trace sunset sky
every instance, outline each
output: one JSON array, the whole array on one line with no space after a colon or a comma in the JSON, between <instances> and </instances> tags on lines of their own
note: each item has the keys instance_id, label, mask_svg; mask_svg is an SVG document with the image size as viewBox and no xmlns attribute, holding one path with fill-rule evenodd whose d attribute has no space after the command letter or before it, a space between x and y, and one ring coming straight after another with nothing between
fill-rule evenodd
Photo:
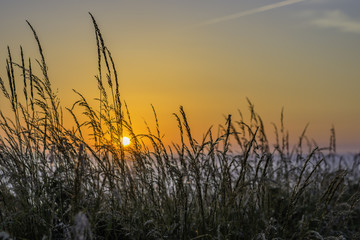
<instances>
[{"instance_id":1,"label":"sunset sky","mask_svg":"<svg viewBox=\"0 0 360 240\"><path fill-rule=\"evenodd\" d=\"M53 86L58 91L63 107L68 107L79 98L71 90L76 89L91 99L98 96L97 85L94 77L97 73L97 61L96 42L89 12L94 15L116 63L120 79L121 94L128 104L137 132L144 129L144 118L151 127L154 123L150 104L154 105L158 115L161 129L168 141L176 141L178 137L177 123L172 115L183 105L195 136L200 137L210 126L225 122L224 115L232 114L234 120L240 120L236 110L241 109L247 120L249 116L246 96L250 99L265 123L266 131L270 138L275 135L270 122L279 124L281 110L284 106L285 121L292 143L297 140L306 124L310 123L307 135L317 141L320 146L328 146L331 126L335 125L338 149L343 152L360 150L360 0L140 0L61 0L0 0L0 76L6 80L5 58L8 44L18 62L20 57L19 45L23 46L26 58L39 58L36 43L25 20L29 21L36 29L43 46ZM7 107L0 104L0 109L6 111ZM1 95L0 103L5 101Z\"/></svg>"}]
</instances>

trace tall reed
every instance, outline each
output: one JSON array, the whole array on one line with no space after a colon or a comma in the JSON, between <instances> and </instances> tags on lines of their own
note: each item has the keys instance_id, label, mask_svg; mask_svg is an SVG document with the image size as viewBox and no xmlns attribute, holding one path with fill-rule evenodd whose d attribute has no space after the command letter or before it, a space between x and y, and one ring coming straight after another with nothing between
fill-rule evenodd
<instances>
[{"instance_id":1,"label":"tall reed","mask_svg":"<svg viewBox=\"0 0 360 240\"><path fill-rule=\"evenodd\" d=\"M240 111L238 117L229 115L216 133L211 127L201 139L196 139L192 133L190 121L183 107L174 115L174 123L178 125L180 142L165 146L156 112L152 105L156 126L154 130L149 127L147 133L136 133L126 103L120 96L119 81L114 61L94 17L90 14L94 29L97 49L98 73L94 78L99 90L98 106L91 106L87 97L77 90L73 92L80 98L70 107L65 108L73 118L75 124L69 129L63 126L63 110L58 97L52 89L47 65L39 38L33 26L28 22L38 45L40 60L36 59L41 75L36 77L31 59L26 60L22 47L19 64L13 57L9 47L6 65L7 83L0 77L0 86L4 98L10 106L12 116L0 112L0 235L4 239L119 239L308 239L312 236L358 238L360 233L359 155L349 156L336 155L335 130L331 128L330 148L324 149L307 140L305 128L296 145L291 150L282 110L279 128L274 124L276 140L273 145L269 143L262 119L249 99L249 120L245 120ZM125 132L131 136L132 144L126 147L120 143ZM86 121L80 122L80 115L86 116ZM91 132L88 137L86 128ZM304 140L309 145L304 147Z\"/></svg>"}]
</instances>

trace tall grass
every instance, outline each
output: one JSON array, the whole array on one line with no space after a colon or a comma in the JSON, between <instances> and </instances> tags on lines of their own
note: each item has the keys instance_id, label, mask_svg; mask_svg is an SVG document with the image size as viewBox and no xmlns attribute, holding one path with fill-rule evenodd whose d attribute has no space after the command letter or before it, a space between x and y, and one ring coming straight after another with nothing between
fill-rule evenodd
<instances>
[{"instance_id":1,"label":"tall grass","mask_svg":"<svg viewBox=\"0 0 360 240\"><path fill-rule=\"evenodd\" d=\"M261 117L256 112L253 104L249 101L250 120L245 120L240 112L238 120L229 115L217 132L210 128L201 139L195 139L192 134L190 123L183 107L173 114L179 130L180 143L166 146L163 141L155 109L153 108L156 127L145 133L135 133L127 105L121 98L115 63L92 14L98 57L98 73L95 78L99 90L98 105L92 106L82 93L74 90L80 99L70 107L64 109L73 117L74 125L70 129L63 127L63 109L56 94L52 89L44 54L38 35L32 26L28 23L38 44L40 59L35 61L42 74L36 76L33 70L34 60L25 58L22 48L19 64L14 59L9 48L6 64L7 82L0 78L0 85L4 98L11 105L12 117L0 111L0 232L1 239L244 239L311 239L329 237L356 239L360 237L360 194L359 190L360 156L343 157L336 154L335 129L331 130L330 147L323 150L306 138L306 126L295 147L291 148L282 111L279 128L274 124L276 139L274 144L269 143ZM125 147L120 143L125 131L131 136L132 146ZM79 122L79 114L86 116L86 121ZM90 130L90 137L83 133Z\"/></svg>"}]
</instances>

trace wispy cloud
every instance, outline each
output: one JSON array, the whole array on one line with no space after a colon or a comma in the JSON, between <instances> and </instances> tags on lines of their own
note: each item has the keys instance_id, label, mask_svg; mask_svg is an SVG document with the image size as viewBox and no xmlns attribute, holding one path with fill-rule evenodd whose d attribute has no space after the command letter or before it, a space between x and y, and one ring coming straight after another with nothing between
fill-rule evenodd
<instances>
[{"instance_id":1,"label":"wispy cloud","mask_svg":"<svg viewBox=\"0 0 360 240\"><path fill-rule=\"evenodd\" d=\"M290 5L306 1L308 0L286 0L276 3L267 5L257 8L229 15L205 21L194 26L194 28L196 28L215 24L240 18L243 17L255 14L260 13L274 9Z\"/></svg>"},{"instance_id":2,"label":"wispy cloud","mask_svg":"<svg viewBox=\"0 0 360 240\"><path fill-rule=\"evenodd\" d=\"M321 17L315 19L310 22L313 25L324 28L331 28L339 30L343 32L346 32L360 34L360 20L356 20L352 19L344 13L340 11L328 11L323 13Z\"/></svg>"}]
</instances>

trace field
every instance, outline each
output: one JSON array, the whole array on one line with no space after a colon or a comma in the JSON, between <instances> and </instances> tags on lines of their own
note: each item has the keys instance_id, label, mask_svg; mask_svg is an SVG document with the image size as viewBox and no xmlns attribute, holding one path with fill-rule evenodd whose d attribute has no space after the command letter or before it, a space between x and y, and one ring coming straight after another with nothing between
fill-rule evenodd
<instances>
[{"instance_id":1,"label":"field","mask_svg":"<svg viewBox=\"0 0 360 240\"><path fill-rule=\"evenodd\" d=\"M0 113L0 234L3 239L260 239L360 239L360 155L339 156L336 152L335 129L330 129L330 146L322 149L306 137L306 126L297 144L290 147L288 132L285 128L283 113L280 117L280 126L273 125L277 140L272 144L268 140L261 117L256 113L254 105L249 101L249 119L229 115L218 129L209 129L202 139L194 139L185 111L182 106L174 116L178 124L180 142L167 147L163 141L155 109L154 114L156 128L140 134L135 133L126 103L121 99L116 68L96 21L91 15L97 44L98 58L98 74L93 83L98 85L99 93L96 106L92 106L81 92L75 91L79 99L70 108L63 108L48 76L48 68L38 36L33 27L28 23L38 44L41 59L36 62L25 59L21 50L21 62L16 62L8 48L7 81L0 79L0 86L2 91L1 102L7 101L13 111L11 115ZM63 122L63 111L73 116L73 128L65 128ZM125 147L121 141L125 133L131 138L131 144ZM86 117L86 121L80 121L79 115ZM41 74L34 75L36 67Z\"/></svg>"}]
</instances>

